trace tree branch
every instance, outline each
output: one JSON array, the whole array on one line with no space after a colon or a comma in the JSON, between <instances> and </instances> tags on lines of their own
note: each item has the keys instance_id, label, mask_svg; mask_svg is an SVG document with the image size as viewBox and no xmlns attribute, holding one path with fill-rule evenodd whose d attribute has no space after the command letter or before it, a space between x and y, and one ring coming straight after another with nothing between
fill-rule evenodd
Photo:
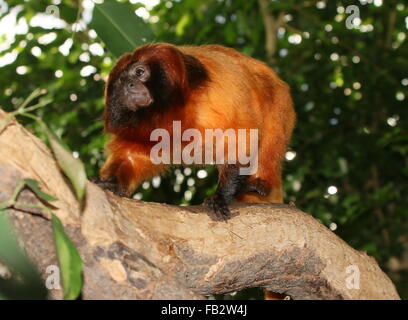
<instances>
[{"instance_id":1,"label":"tree branch","mask_svg":"<svg viewBox=\"0 0 408 320\"><path fill-rule=\"evenodd\" d=\"M263 20L265 28L265 47L267 59L269 63L274 64L274 55L277 49L277 34L278 28L282 25L284 16L285 16L285 11L280 11L277 18L275 18L270 10L269 5L269 0L258 0L258 3Z\"/></svg>"},{"instance_id":2,"label":"tree branch","mask_svg":"<svg viewBox=\"0 0 408 320\"><path fill-rule=\"evenodd\" d=\"M257 204L237 204L232 207L236 215L226 222L213 222L202 206L180 207L121 198L103 190L89 182L87 186L86 206L82 216L74 196L52 156L43 143L14 121L0 135L0 201L8 199L21 179L30 178L39 180L43 190L58 198L53 211L60 218L79 251L84 262L84 284L82 298L87 299L200 299L207 295L232 292L250 287L263 287L269 290L289 295L294 299L400 299L393 284L378 266L374 259L353 249L311 216L287 205ZM48 216L39 212L26 212L12 209L8 211L19 238L29 255L46 278L45 270L48 265L56 263L51 226ZM360 273L360 289L348 289L346 285L346 268L351 265L358 266ZM23 190L17 201L38 201L29 190ZM61 291L50 292L53 298L61 298ZM5 118L5 113L0 110L0 121Z\"/></svg>"}]
</instances>

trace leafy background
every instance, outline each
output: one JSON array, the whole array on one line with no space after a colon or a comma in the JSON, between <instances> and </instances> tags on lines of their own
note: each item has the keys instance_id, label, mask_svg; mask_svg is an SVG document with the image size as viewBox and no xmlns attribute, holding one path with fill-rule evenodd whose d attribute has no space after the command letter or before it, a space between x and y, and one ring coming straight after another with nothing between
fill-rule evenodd
<instances>
[{"instance_id":1,"label":"leafy background","mask_svg":"<svg viewBox=\"0 0 408 320\"><path fill-rule=\"evenodd\" d=\"M216 43L235 48L258 59L270 62L292 89L298 120L293 139L286 157L284 178L286 201L294 201L299 208L313 215L355 248L375 257L394 282L402 298L408 298L408 250L407 157L408 143L407 120L408 76L408 50L407 46L408 6L404 0L307 1L281 0L269 1L269 9L275 17L284 12L283 24L278 30L277 48L273 60L269 59L265 47L265 28L258 0L200 0L138 1L125 1L129 14L145 22L128 28L136 45L145 41L164 41L179 44L197 44ZM95 18L95 1L37 1L0 0L0 107L11 112L37 87L46 88L47 94L40 99L52 99L51 103L35 112L73 151L73 155L82 159L89 177L95 177L104 160L103 147L106 138L102 133L103 88L104 82L120 51L116 52L102 40L109 36L98 30L104 29ZM178 168L167 176L146 181L134 195L138 199L184 205L201 203L205 196L214 191L217 178L215 169ZM359 28L349 29L345 26L347 5L358 5L360 12ZM46 138L36 123L25 119L19 119L30 129L42 138ZM45 12L48 5L55 5L59 12L59 19ZM260 293L252 290L239 297L258 298Z\"/></svg>"}]
</instances>

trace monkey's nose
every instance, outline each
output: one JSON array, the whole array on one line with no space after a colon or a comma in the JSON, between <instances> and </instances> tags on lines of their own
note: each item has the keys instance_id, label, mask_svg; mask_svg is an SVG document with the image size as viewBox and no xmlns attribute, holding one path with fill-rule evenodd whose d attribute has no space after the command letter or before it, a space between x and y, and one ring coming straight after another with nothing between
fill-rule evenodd
<instances>
[{"instance_id":1,"label":"monkey's nose","mask_svg":"<svg viewBox=\"0 0 408 320\"><path fill-rule=\"evenodd\" d=\"M133 93L137 92L136 86L134 82L129 82L127 85L127 87L128 91Z\"/></svg>"}]
</instances>

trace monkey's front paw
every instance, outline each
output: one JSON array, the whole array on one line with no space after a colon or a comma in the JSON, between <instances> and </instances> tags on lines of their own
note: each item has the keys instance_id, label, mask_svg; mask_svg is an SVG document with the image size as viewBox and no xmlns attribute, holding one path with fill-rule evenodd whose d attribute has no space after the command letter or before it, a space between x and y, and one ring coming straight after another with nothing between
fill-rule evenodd
<instances>
[{"instance_id":1,"label":"monkey's front paw","mask_svg":"<svg viewBox=\"0 0 408 320\"><path fill-rule=\"evenodd\" d=\"M105 190L109 190L113 192L114 189L117 188L117 185L115 181L113 180L108 180L95 177L97 178L91 178L90 181L97 185L101 188Z\"/></svg>"},{"instance_id":2,"label":"monkey's front paw","mask_svg":"<svg viewBox=\"0 0 408 320\"><path fill-rule=\"evenodd\" d=\"M217 194L213 194L212 196L207 197L204 201L204 205L208 207L211 211L210 215L209 213L210 218L216 221L225 221L229 219L231 215L231 213L226 202L222 197Z\"/></svg>"},{"instance_id":3,"label":"monkey's front paw","mask_svg":"<svg viewBox=\"0 0 408 320\"><path fill-rule=\"evenodd\" d=\"M92 178L91 181L97 185L102 189L104 190L108 190L117 195L123 197L127 196L125 192L121 191L121 190L119 186L114 179L112 179L108 180L99 178Z\"/></svg>"}]
</instances>

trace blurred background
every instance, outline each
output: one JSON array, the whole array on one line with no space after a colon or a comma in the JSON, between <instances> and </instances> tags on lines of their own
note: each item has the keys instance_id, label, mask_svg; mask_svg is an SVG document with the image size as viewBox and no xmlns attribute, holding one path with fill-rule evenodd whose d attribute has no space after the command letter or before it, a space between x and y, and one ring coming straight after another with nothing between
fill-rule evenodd
<instances>
[{"instance_id":1,"label":"blurred background","mask_svg":"<svg viewBox=\"0 0 408 320\"><path fill-rule=\"evenodd\" d=\"M297 127L285 160L284 178L285 202L293 201L302 210L314 216L353 247L374 256L396 285L402 298L408 299L408 205L407 200L408 156L407 105L408 93L408 3L403 0L308 1L280 0L131 0L118 2L125 3L134 16L139 17L154 34L151 40L183 44L220 44L231 47L270 64L291 87L298 117ZM103 148L106 138L102 133L103 90L106 78L117 57L106 46L93 24L95 5L104 1L83 0L25 1L0 1L0 107L11 112L36 88L44 88L53 102L35 111L84 163L89 177L96 177L104 159ZM215 169L177 168L165 177L157 177L143 183L133 198L180 205L199 204L216 189L217 174ZM22 123L40 137L42 133L35 122L21 118ZM260 291L249 290L236 296L243 298L260 298Z\"/></svg>"}]
</instances>

